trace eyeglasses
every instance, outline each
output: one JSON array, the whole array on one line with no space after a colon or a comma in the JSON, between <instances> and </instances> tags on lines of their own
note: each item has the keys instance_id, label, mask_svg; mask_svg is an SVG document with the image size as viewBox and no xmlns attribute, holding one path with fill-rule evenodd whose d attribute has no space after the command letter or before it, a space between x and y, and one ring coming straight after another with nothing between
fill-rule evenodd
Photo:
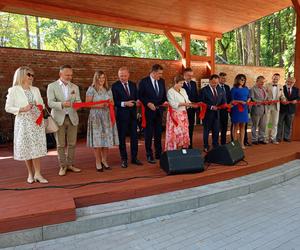
<instances>
[{"instance_id":1,"label":"eyeglasses","mask_svg":"<svg viewBox=\"0 0 300 250\"><path fill-rule=\"evenodd\" d=\"M34 74L28 73L27 72L27 76L30 77L34 77Z\"/></svg>"}]
</instances>

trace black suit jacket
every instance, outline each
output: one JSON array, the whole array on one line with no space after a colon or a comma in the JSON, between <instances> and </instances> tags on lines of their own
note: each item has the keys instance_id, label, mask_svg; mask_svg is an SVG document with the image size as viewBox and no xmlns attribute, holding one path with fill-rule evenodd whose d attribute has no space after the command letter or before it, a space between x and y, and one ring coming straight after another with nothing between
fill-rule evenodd
<instances>
[{"instance_id":1,"label":"black suit jacket","mask_svg":"<svg viewBox=\"0 0 300 250\"><path fill-rule=\"evenodd\" d=\"M135 83L131 81L128 81L128 85L130 94L130 96L128 96L121 81L116 81L112 86L112 91L116 112L116 119L118 120L125 121L129 119L136 119L136 105L132 107L122 107L121 104L123 102L132 100L137 101L138 97L138 93L137 88Z\"/></svg>"},{"instance_id":2,"label":"black suit jacket","mask_svg":"<svg viewBox=\"0 0 300 250\"><path fill-rule=\"evenodd\" d=\"M225 92L226 99L226 103L230 103L231 101L231 97L230 86L226 84L224 84L224 88L226 93ZM221 86L220 87L222 90Z\"/></svg>"},{"instance_id":3,"label":"black suit jacket","mask_svg":"<svg viewBox=\"0 0 300 250\"><path fill-rule=\"evenodd\" d=\"M145 107L146 115L154 115L156 111L152 111L152 110L148 108L147 104L150 102L157 106L158 110L162 111L161 107L158 106L162 105L166 100L167 102L166 94L165 83L164 79L162 79L158 80L159 91L159 95L157 96L150 77L149 75L148 77L144 78L140 81L139 86L138 95L140 100L143 104Z\"/></svg>"},{"instance_id":4,"label":"black suit jacket","mask_svg":"<svg viewBox=\"0 0 300 250\"><path fill-rule=\"evenodd\" d=\"M183 88L185 89L189 99L191 102L195 102L195 103L199 101L199 99L196 83L195 81L190 81L191 89L188 87L186 83L183 84Z\"/></svg>"},{"instance_id":5,"label":"black suit jacket","mask_svg":"<svg viewBox=\"0 0 300 250\"><path fill-rule=\"evenodd\" d=\"M226 99L224 91L222 90L220 86L217 86L216 91L217 89L217 98L214 98L211 90L209 85L206 86L200 90L200 101L206 103L207 105L207 109L206 114L204 120L212 118L216 115L219 117L219 110L216 111L212 110L211 111L211 106L216 106L221 105L226 103Z\"/></svg>"},{"instance_id":6,"label":"black suit jacket","mask_svg":"<svg viewBox=\"0 0 300 250\"><path fill-rule=\"evenodd\" d=\"M283 85L283 91L285 96L288 101L299 100L299 89L296 87L292 87L292 91L290 96L289 96L286 84L284 87ZM293 114L296 113L296 104L289 104L283 105L285 104L280 104L280 112L283 113Z\"/></svg>"}]
</instances>

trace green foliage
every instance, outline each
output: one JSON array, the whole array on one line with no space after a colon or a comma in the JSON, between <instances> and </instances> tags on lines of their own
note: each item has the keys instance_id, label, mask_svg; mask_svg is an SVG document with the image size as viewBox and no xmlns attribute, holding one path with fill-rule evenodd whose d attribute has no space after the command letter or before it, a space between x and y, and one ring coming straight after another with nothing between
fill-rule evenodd
<instances>
[{"instance_id":1,"label":"green foliage","mask_svg":"<svg viewBox=\"0 0 300 250\"><path fill-rule=\"evenodd\" d=\"M275 67L285 67L286 74L293 74L293 70L295 43L296 17L294 9L291 7L263 18L255 22L255 29L252 31L255 33L254 48L252 52L260 58L253 64L255 65ZM216 47L217 54L223 58L227 56L227 62L230 64L247 64L241 58L240 51L245 51L249 54L251 52L246 46L246 42L245 38L247 27L244 26L236 30L224 34L222 39L217 44L217 49ZM240 31L241 34L242 46L238 44L238 39L237 35ZM224 56L224 48L228 45L226 52L226 56ZM246 26L249 28L250 24Z\"/></svg>"}]
</instances>

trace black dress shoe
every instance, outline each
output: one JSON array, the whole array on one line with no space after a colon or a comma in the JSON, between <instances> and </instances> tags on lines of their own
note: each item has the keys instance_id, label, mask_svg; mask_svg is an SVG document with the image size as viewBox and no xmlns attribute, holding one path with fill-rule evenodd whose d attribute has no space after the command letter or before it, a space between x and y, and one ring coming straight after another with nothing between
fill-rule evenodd
<instances>
[{"instance_id":1,"label":"black dress shoe","mask_svg":"<svg viewBox=\"0 0 300 250\"><path fill-rule=\"evenodd\" d=\"M123 160L121 166L123 168L127 168L128 166L128 164L126 160Z\"/></svg>"},{"instance_id":2,"label":"black dress shoe","mask_svg":"<svg viewBox=\"0 0 300 250\"><path fill-rule=\"evenodd\" d=\"M246 146L251 146L253 145L247 142L243 144Z\"/></svg>"},{"instance_id":3,"label":"black dress shoe","mask_svg":"<svg viewBox=\"0 0 300 250\"><path fill-rule=\"evenodd\" d=\"M268 143L264 141L260 141L257 143L262 144L268 144Z\"/></svg>"},{"instance_id":4,"label":"black dress shoe","mask_svg":"<svg viewBox=\"0 0 300 250\"><path fill-rule=\"evenodd\" d=\"M131 162L131 163L139 166L143 165L143 164L140 160L136 159L133 159Z\"/></svg>"},{"instance_id":5,"label":"black dress shoe","mask_svg":"<svg viewBox=\"0 0 300 250\"><path fill-rule=\"evenodd\" d=\"M148 156L147 158L147 162L151 164L155 164L156 162L153 158L152 156Z\"/></svg>"},{"instance_id":6,"label":"black dress shoe","mask_svg":"<svg viewBox=\"0 0 300 250\"><path fill-rule=\"evenodd\" d=\"M285 142L291 142L291 139L284 139Z\"/></svg>"},{"instance_id":7,"label":"black dress shoe","mask_svg":"<svg viewBox=\"0 0 300 250\"><path fill-rule=\"evenodd\" d=\"M109 165L105 164L102 162L101 161L102 168L106 170L112 170L112 169Z\"/></svg>"}]
</instances>

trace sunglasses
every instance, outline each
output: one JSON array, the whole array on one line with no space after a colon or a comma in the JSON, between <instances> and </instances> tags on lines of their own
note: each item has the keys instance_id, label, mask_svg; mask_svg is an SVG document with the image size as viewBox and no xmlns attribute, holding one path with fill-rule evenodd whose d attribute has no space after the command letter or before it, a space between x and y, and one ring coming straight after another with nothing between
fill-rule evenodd
<instances>
[{"instance_id":1,"label":"sunglasses","mask_svg":"<svg viewBox=\"0 0 300 250\"><path fill-rule=\"evenodd\" d=\"M34 77L34 74L28 73L27 72L27 76L30 77Z\"/></svg>"}]
</instances>

